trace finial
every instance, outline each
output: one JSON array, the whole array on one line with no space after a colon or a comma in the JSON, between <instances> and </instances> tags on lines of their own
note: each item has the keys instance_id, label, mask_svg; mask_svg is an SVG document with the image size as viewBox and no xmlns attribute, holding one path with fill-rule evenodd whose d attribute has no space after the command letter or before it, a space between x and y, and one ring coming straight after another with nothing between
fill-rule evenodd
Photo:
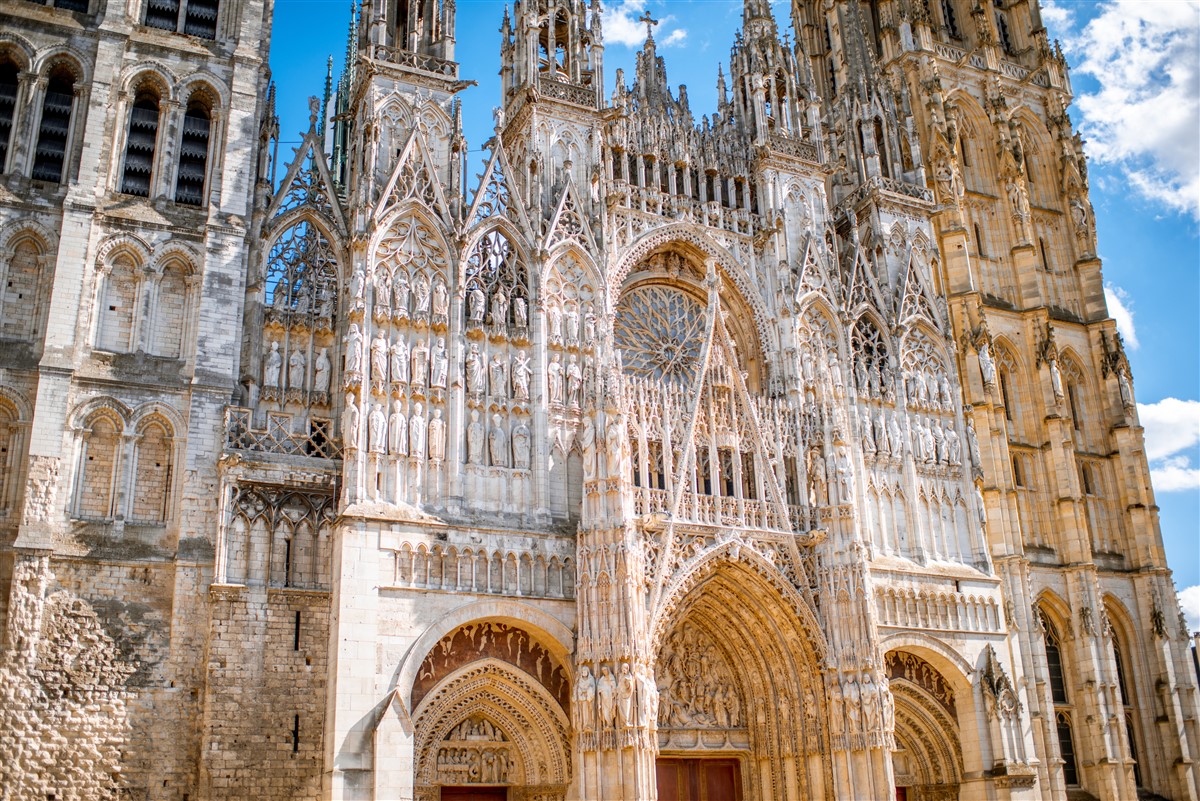
<instances>
[{"instance_id":1,"label":"finial","mask_svg":"<svg viewBox=\"0 0 1200 801\"><path fill-rule=\"evenodd\" d=\"M658 20L653 19L648 10L643 13L641 17L637 18L639 22L641 22L647 26L647 40L652 40L652 35L653 27L660 23Z\"/></svg>"}]
</instances>

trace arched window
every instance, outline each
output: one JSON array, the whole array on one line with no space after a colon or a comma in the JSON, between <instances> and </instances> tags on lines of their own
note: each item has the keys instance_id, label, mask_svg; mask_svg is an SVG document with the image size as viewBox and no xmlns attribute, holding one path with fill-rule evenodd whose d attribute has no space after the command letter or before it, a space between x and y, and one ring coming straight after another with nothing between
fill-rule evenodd
<instances>
[{"instance_id":1,"label":"arched window","mask_svg":"<svg viewBox=\"0 0 1200 801\"><path fill-rule=\"evenodd\" d=\"M138 267L131 256L121 253L114 260L107 274L103 277L99 300L99 320L97 338L97 348L113 352L129 352L133 350L134 320L138 294Z\"/></svg>"},{"instance_id":2,"label":"arched window","mask_svg":"<svg viewBox=\"0 0 1200 801\"><path fill-rule=\"evenodd\" d=\"M958 40L962 38L961 32L954 6L953 0L941 0L941 6L943 21L943 26L947 35L954 39Z\"/></svg>"},{"instance_id":3,"label":"arched window","mask_svg":"<svg viewBox=\"0 0 1200 801\"><path fill-rule=\"evenodd\" d=\"M520 328L527 325L529 294L528 272L517 250L507 236L499 230L493 230L479 238L475 244L467 261L465 286L467 302L463 304L468 324L479 325L487 318L493 325L503 328L510 325ZM491 318L497 309L504 310L505 320L495 320ZM497 304L497 297L500 293L506 297Z\"/></svg>"},{"instance_id":4,"label":"arched window","mask_svg":"<svg viewBox=\"0 0 1200 801\"><path fill-rule=\"evenodd\" d=\"M158 280L153 320L153 332L149 345L155 355L173 358L181 357L184 334L188 329L187 320L188 270L185 264L177 260L172 260L164 268Z\"/></svg>"},{"instance_id":5,"label":"arched window","mask_svg":"<svg viewBox=\"0 0 1200 801\"><path fill-rule=\"evenodd\" d=\"M1066 785L1077 786L1079 783L1077 765L1074 750L1071 717L1067 711L1057 712L1055 717L1056 723L1056 729L1061 757L1063 761L1063 778Z\"/></svg>"},{"instance_id":6,"label":"arched window","mask_svg":"<svg viewBox=\"0 0 1200 801\"><path fill-rule=\"evenodd\" d=\"M148 26L173 32L177 31L180 7L180 0L147 0L144 24Z\"/></svg>"},{"instance_id":7,"label":"arched window","mask_svg":"<svg viewBox=\"0 0 1200 801\"><path fill-rule=\"evenodd\" d=\"M159 121L159 97L153 90L143 89L138 92L130 112L128 131L120 192L145 198L150 196Z\"/></svg>"},{"instance_id":8,"label":"arched window","mask_svg":"<svg viewBox=\"0 0 1200 801\"><path fill-rule=\"evenodd\" d=\"M1013 54L1013 45L1010 31L1006 15L998 9L995 13L996 26L999 40L1005 54Z\"/></svg>"},{"instance_id":9,"label":"arched window","mask_svg":"<svg viewBox=\"0 0 1200 801\"><path fill-rule=\"evenodd\" d=\"M183 34L214 40L219 9L219 0L148 0L144 22L147 26L174 32L178 31L182 10L183 26Z\"/></svg>"},{"instance_id":10,"label":"arched window","mask_svg":"<svg viewBox=\"0 0 1200 801\"><path fill-rule=\"evenodd\" d=\"M1053 622L1039 609L1044 631L1044 641L1046 657L1047 678L1050 686L1051 700L1054 706L1057 739L1062 760L1064 781L1069 785L1078 785L1078 774L1072 734L1071 712L1068 706L1069 700L1064 671L1061 644L1058 631Z\"/></svg>"},{"instance_id":11,"label":"arched window","mask_svg":"<svg viewBox=\"0 0 1200 801\"><path fill-rule=\"evenodd\" d=\"M65 178L65 167L70 134L76 78L75 74L65 66L59 66L51 71L45 92L31 176L36 180L58 183Z\"/></svg>"},{"instance_id":12,"label":"arched window","mask_svg":"<svg viewBox=\"0 0 1200 801\"><path fill-rule=\"evenodd\" d=\"M19 68L17 64L9 58L4 58L0 63L0 172L4 172L6 168L16 113L16 104L19 86L18 82Z\"/></svg>"},{"instance_id":13,"label":"arched window","mask_svg":"<svg viewBox=\"0 0 1200 801\"><path fill-rule=\"evenodd\" d=\"M1050 685L1052 701L1056 705L1069 703L1064 675L1059 634L1053 623L1045 618L1043 612L1043 620L1045 631L1044 637L1047 663L1047 674Z\"/></svg>"},{"instance_id":14,"label":"arched window","mask_svg":"<svg viewBox=\"0 0 1200 801\"><path fill-rule=\"evenodd\" d=\"M175 195L176 202L187 205L200 206L204 205L204 191L206 179L211 125L211 116L210 107L195 99L189 103L183 122Z\"/></svg>"},{"instance_id":15,"label":"arched window","mask_svg":"<svg viewBox=\"0 0 1200 801\"><path fill-rule=\"evenodd\" d=\"M19 451L19 420L17 412L9 403L0 400L0 517L4 517L11 509L15 495L15 483L22 455Z\"/></svg>"},{"instance_id":16,"label":"arched window","mask_svg":"<svg viewBox=\"0 0 1200 801\"><path fill-rule=\"evenodd\" d=\"M121 432L116 422L108 414L96 414L91 417L85 428L81 456L80 473L77 484L75 516L84 519L111 519L113 512L115 477L118 461Z\"/></svg>"},{"instance_id":17,"label":"arched window","mask_svg":"<svg viewBox=\"0 0 1200 801\"><path fill-rule=\"evenodd\" d=\"M132 507L130 513L130 519L139 522L158 523L165 522L168 518L169 495L172 476L172 440L168 424L162 420L155 418L139 427L135 453Z\"/></svg>"},{"instance_id":18,"label":"arched window","mask_svg":"<svg viewBox=\"0 0 1200 801\"><path fill-rule=\"evenodd\" d=\"M4 272L3 301L0 307L0 337L31 340L36 337L39 320L38 296L41 250L33 239L26 237L17 242L12 249L6 272Z\"/></svg>"}]
</instances>

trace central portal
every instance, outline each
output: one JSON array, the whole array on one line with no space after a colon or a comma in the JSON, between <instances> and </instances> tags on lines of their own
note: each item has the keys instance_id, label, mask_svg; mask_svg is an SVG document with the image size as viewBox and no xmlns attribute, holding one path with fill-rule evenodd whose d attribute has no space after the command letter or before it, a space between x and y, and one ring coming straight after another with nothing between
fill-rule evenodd
<instances>
[{"instance_id":1,"label":"central portal","mask_svg":"<svg viewBox=\"0 0 1200 801\"><path fill-rule=\"evenodd\" d=\"M742 801L739 760L728 758L678 758L664 757L658 759L656 764L658 801Z\"/></svg>"}]
</instances>

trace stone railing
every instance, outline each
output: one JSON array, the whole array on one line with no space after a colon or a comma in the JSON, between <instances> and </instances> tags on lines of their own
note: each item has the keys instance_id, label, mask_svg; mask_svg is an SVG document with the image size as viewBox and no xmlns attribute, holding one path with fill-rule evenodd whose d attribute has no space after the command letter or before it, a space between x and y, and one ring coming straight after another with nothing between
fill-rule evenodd
<instances>
[{"instance_id":1,"label":"stone railing","mask_svg":"<svg viewBox=\"0 0 1200 801\"><path fill-rule=\"evenodd\" d=\"M807 507L789 506L787 510L788 518L784 518L775 504L768 501L699 494L689 492L684 494L679 511L679 519L684 522L707 526L726 526L780 532L807 532L817 527L815 515ZM671 495L668 491L643 487L634 489L635 514L642 515L670 512Z\"/></svg>"},{"instance_id":2,"label":"stone railing","mask_svg":"<svg viewBox=\"0 0 1200 801\"><path fill-rule=\"evenodd\" d=\"M544 598L571 599L575 596L575 562L572 556L469 546L462 547L440 543L414 545L406 542L389 551L392 559L392 579L384 586L461 593L476 593Z\"/></svg>"},{"instance_id":3,"label":"stone railing","mask_svg":"<svg viewBox=\"0 0 1200 801\"><path fill-rule=\"evenodd\" d=\"M663 192L656 189L636 186L624 180L614 180L611 197L615 197L620 204L633 210L659 215L673 219L687 217L698 223L745 236L754 236L761 226L761 216L740 208L730 209L713 200L705 202L682 195Z\"/></svg>"},{"instance_id":4,"label":"stone railing","mask_svg":"<svg viewBox=\"0 0 1200 801\"><path fill-rule=\"evenodd\" d=\"M308 424L308 432L292 433L293 415L277 413L269 413L265 429L253 429L253 415L249 408L226 406L224 424L226 449L264 453L325 459L340 459L342 450L340 439L333 435L333 424L331 420L311 419Z\"/></svg>"},{"instance_id":5,"label":"stone railing","mask_svg":"<svg viewBox=\"0 0 1200 801\"><path fill-rule=\"evenodd\" d=\"M377 60L417 70L422 72L454 79L458 78L458 63L428 55L416 53L406 49L390 47L383 45L376 45L372 51L373 57Z\"/></svg>"},{"instance_id":6,"label":"stone railing","mask_svg":"<svg viewBox=\"0 0 1200 801\"><path fill-rule=\"evenodd\" d=\"M1000 632L1003 628L1003 614L995 598L952 592L933 593L916 589L877 586L875 598L879 624L903 628L982 632Z\"/></svg>"},{"instance_id":7,"label":"stone railing","mask_svg":"<svg viewBox=\"0 0 1200 801\"><path fill-rule=\"evenodd\" d=\"M769 147L785 155L813 163L819 163L819 153L815 144L779 134L772 134L769 140Z\"/></svg>"},{"instance_id":8,"label":"stone railing","mask_svg":"<svg viewBox=\"0 0 1200 801\"><path fill-rule=\"evenodd\" d=\"M577 85L545 76L540 76L538 82L538 89L545 97L591 108L596 107L596 93L594 89Z\"/></svg>"}]
</instances>

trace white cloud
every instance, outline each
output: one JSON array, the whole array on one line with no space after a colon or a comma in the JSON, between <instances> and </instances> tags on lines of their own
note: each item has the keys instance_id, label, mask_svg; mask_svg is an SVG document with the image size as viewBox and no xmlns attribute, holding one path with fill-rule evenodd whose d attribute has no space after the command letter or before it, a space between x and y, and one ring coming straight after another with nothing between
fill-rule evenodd
<instances>
[{"instance_id":1,"label":"white cloud","mask_svg":"<svg viewBox=\"0 0 1200 801\"><path fill-rule=\"evenodd\" d=\"M1064 6L1060 6L1055 0L1043 0L1041 8L1041 14L1043 22L1053 32L1061 32L1067 30L1074 22L1071 10Z\"/></svg>"},{"instance_id":2,"label":"white cloud","mask_svg":"<svg viewBox=\"0 0 1200 801\"><path fill-rule=\"evenodd\" d=\"M1107 283L1104 287L1105 297L1109 312L1116 322L1117 328L1127 347L1133 350L1137 350L1139 346L1132 311L1128 303L1130 296L1121 288Z\"/></svg>"},{"instance_id":3,"label":"white cloud","mask_svg":"<svg viewBox=\"0 0 1200 801\"><path fill-rule=\"evenodd\" d=\"M1156 492L1184 492L1200 489L1200 469L1192 465L1190 455L1182 452L1192 450L1200 441L1200 401L1166 398L1155 403L1138 405L1139 419L1145 431L1146 454L1150 464L1152 481Z\"/></svg>"},{"instance_id":4,"label":"white cloud","mask_svg":"<svg viewBox=\"0 0 1200 801\"><path fill-rule=\"evenodd\" d=\"M1200 586L1191 586L1178 592L1179 603L1186 618L1190 632L1200 630Z\"/></svg>"},{"instance_id":5,"label":"white cloud","mask_svg":"<svg viewBox=\"0 0 1200 801\"><path fill-rule=\"evenodd\" d=\"M602 21L605 44L614 44L634 48L641 48L646 38L646 24L638 19L646 10L646 0L618 0L605 8L602 14ZM670 27L674 20L674 16L665 16L659 20L655 30L657 42L666 47L681 45L687 40L687 29Z\"/></svg>"},{"instance_id":6,"label":"white cloud","mask_svg":"<svg viewBox=\"0 0 1200 801\"><path fill-rule=\"evenodd\" d=\"M1078 60L1074 72L1096 79L1098 90L1077 96L1083 134L1089 141L1088 154L1099 162L1117 166L1136 190L1152 201L1200 220L1200 141L1195 124L1200 112L1200 0L1107 0L1081 31L1066 31L1066 46ZM1049 21L1069 26L1073 18L1068 10L1050 3Z\"/></svg>"}]
</instances>

